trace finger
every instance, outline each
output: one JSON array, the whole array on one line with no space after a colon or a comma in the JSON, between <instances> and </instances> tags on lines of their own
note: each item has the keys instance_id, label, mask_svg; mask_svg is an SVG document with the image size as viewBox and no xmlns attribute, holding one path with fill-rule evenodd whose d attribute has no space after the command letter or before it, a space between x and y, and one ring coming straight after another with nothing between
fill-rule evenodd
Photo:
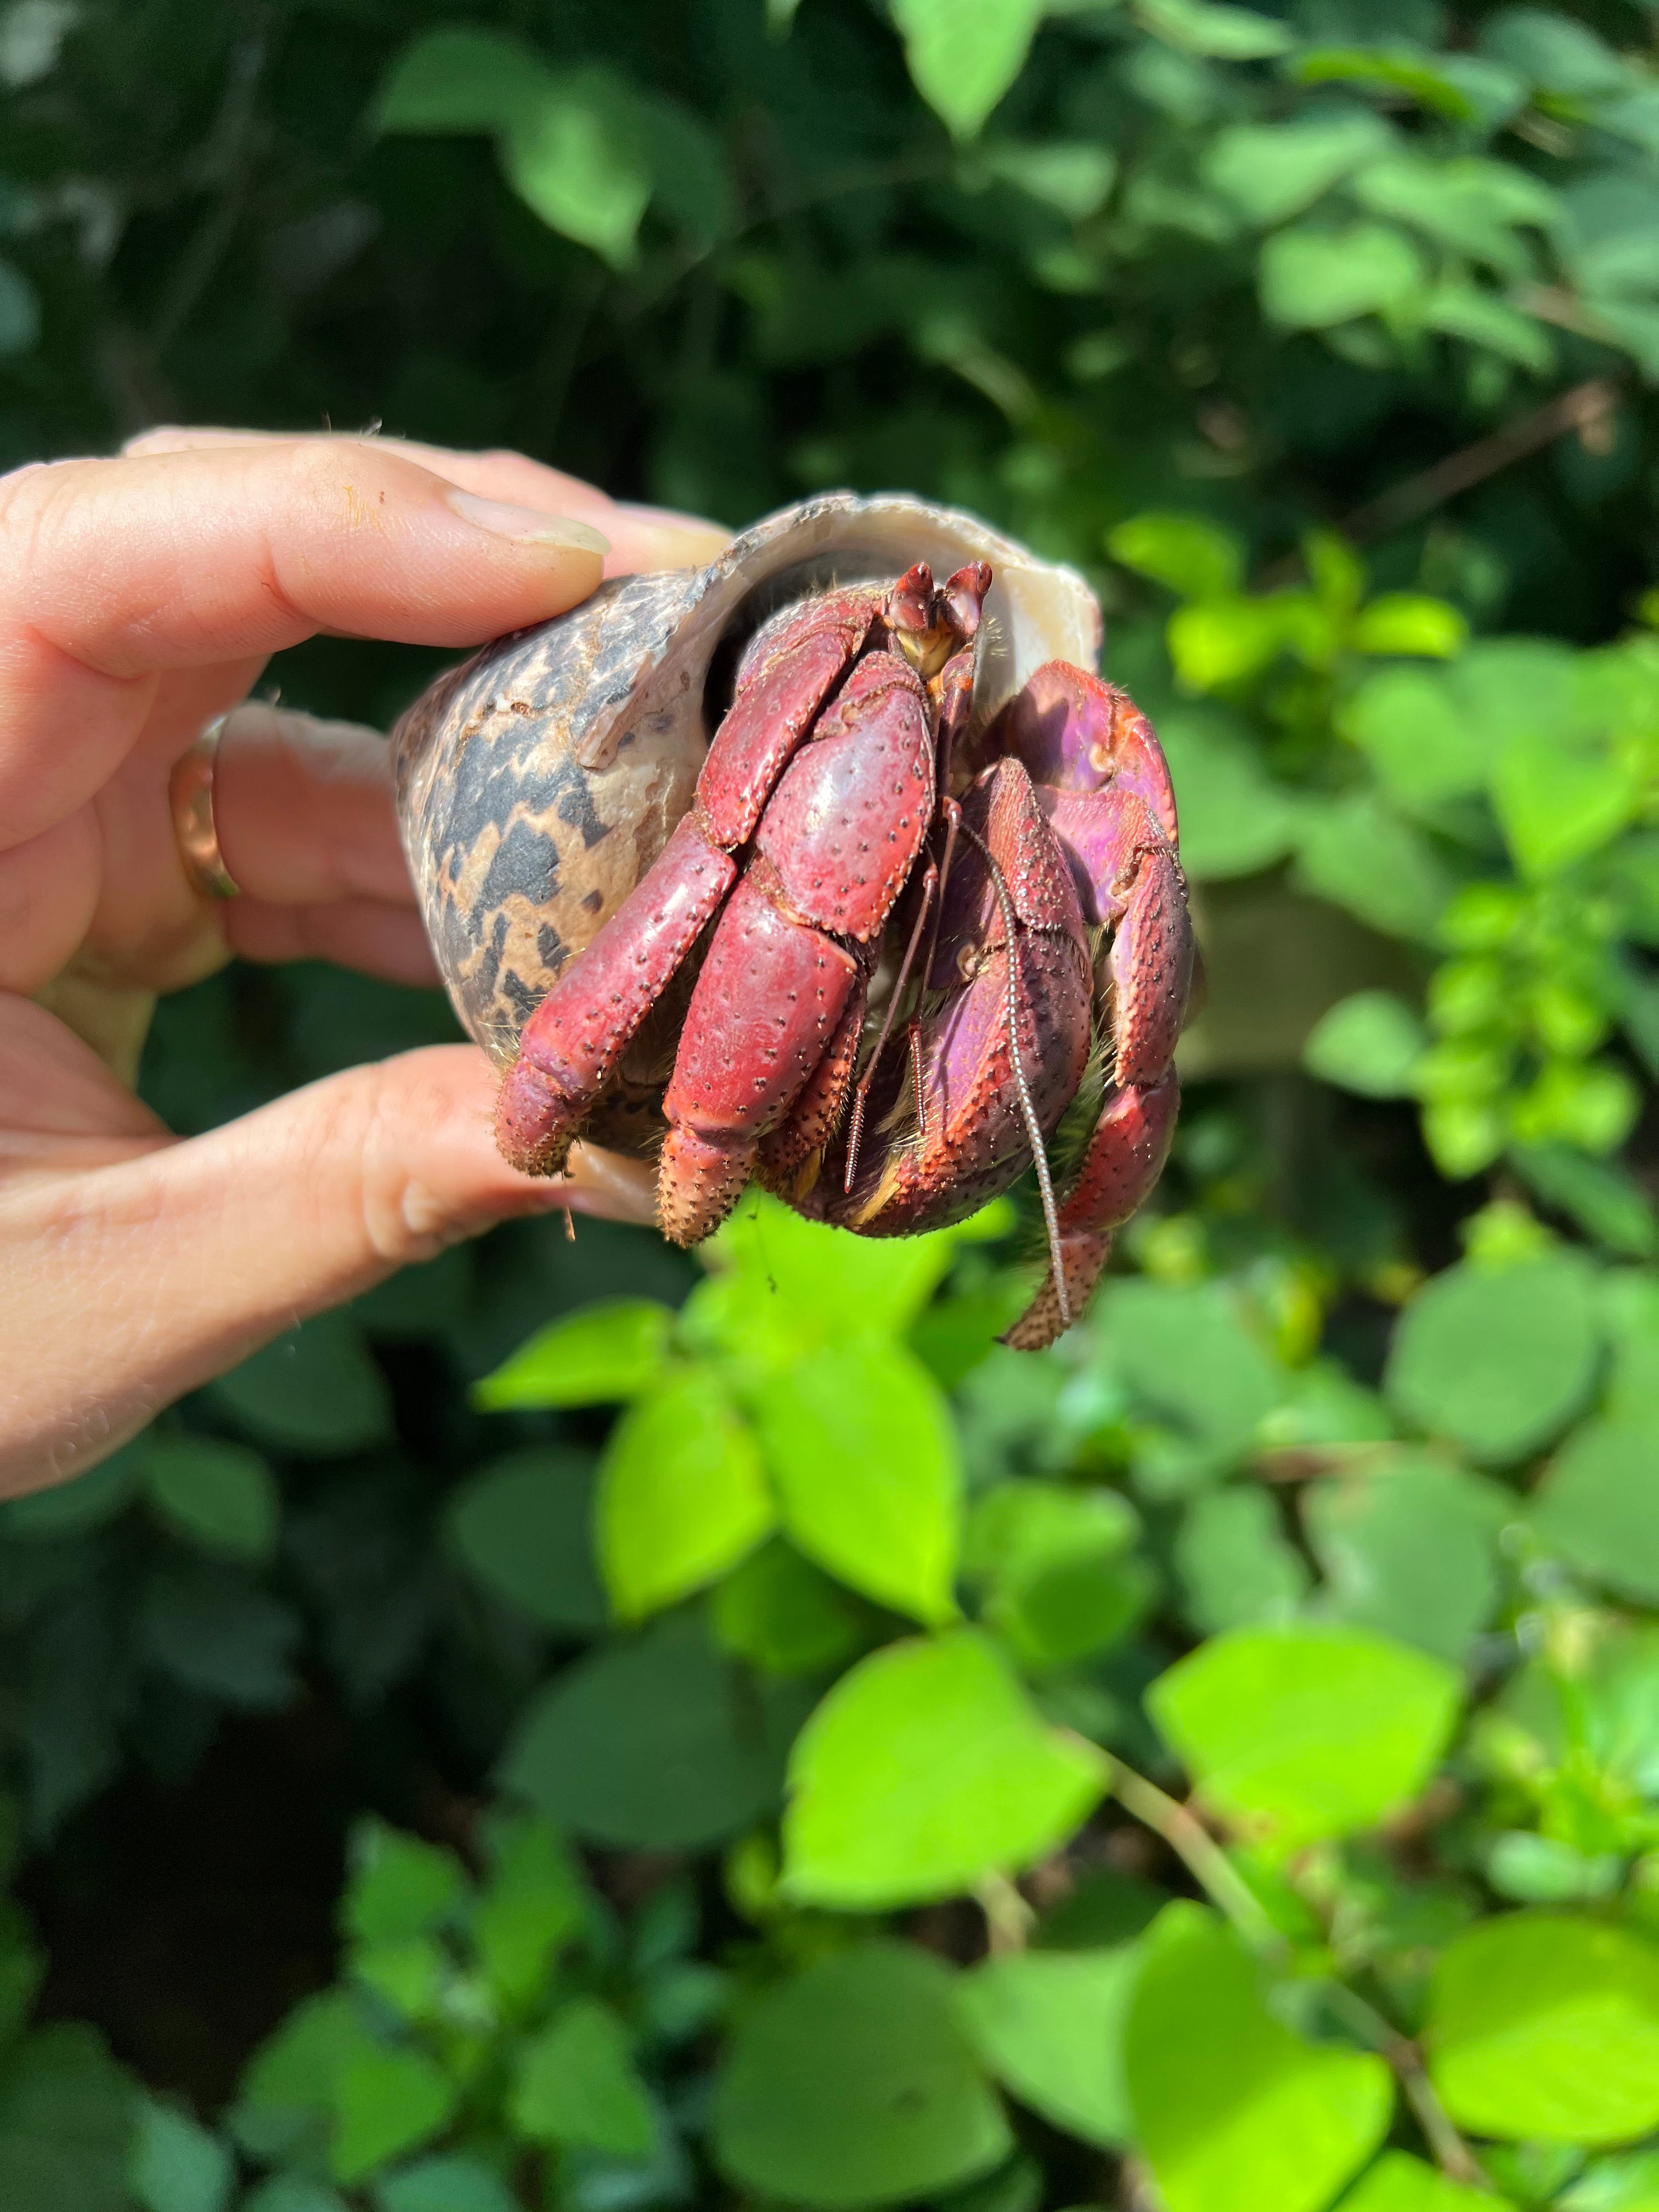
<instances>
[{"instance_id":1,"label":"finger","mask_svg":"<svg viewBox=\"0 0 1659 2212\"><path fill-rule=\"evenodd\" d=\"M220 916L227 944L241 957L264 964L317 959L401 985L432 988L441 981L422 924L411 906L363 898L309 905L276 904L242 897L222 907Z\"/></svg>"},{"instance_id":2,"label":"finger","mask_svg":"<svg viewBox=\"0 0 1659 2212\"><path fill-rule=\"evenodd\" d=\"M225 719L214 764L214 823L227 870L245 894L252 899L284 903L318 903L352 897L412 906L414 895L398 832L390 745L379 733L354 724L325 720L248 702Z\"/></svg>"},{"instance_id":3,"label":"finger","mask_svg":"<svg viewBox=\"0 0 1659 2212\"><path fill-rule=\"evenodd\" d=\"M323 441L37 465L0 480L0 845L19 842L76 811L107 778L143 728L161 672L268 653L322 630L435 645L469 646L564 610L592 592L601 573L605 541L581 522L479 497L374 446Z\"/></svg>"},{"instance_id":4,"label":"finger","mask_svg":"<svg viewBox=\"0 0 1659 2212\"><path fill-rule=\"evenodd\" d=\"M592 485L523 454L502 449L470 454L396 437L317 432L309 435L317 441L367 444L404 456L466 490L574 515L599 529L612 543L605 573L614 575L663 568L704 565L725 549L733 533L711 520L658 507L617 501ZM170 453L268 442L279 434L221 428L163 428L141 434L123 449L129 453Z\"/></svg>"},{"instance_id":5,"label":"finger","mask_svg":"<svg viewBox=\"0 0 1659 2212\"><path fill-rule=\"evenodd\" d=\"M471 1047L423 1050L331 1078L192 1141L152 1149L76 1178L72 1206L37 1176L0 1200L7 1263L0 1268L0 1325L15 1356L0 1368L0 1474L14 1489L54 1479L101 1455L174 1397L227 1368L282 1329L501 1219L563 1207L642 1220L650 1213L650 1170L606 1155L578 1152L570 1180L536 1184L512 1173L497 1155L490 1131L495 1074Z\"/></svg>"}]
</instances>

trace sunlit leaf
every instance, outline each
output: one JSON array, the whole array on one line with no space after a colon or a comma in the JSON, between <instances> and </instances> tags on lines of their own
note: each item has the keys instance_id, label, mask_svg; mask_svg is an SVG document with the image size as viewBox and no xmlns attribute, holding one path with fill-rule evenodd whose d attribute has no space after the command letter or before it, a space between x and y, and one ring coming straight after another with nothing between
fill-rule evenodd
<instances>
[{"instance_id":1,"label":"sunlit leaf","mask_svg":"<svg viewBox=\"0 0 1659 2212\"><path fill-rule=\"evenodd\" d=\"M532 2142L586 2145L618 2157L640 2157L650 2151L656 2136L655 2117L633 2060L626 2029L612 2010L591 1998L579 1998L566 2005L519 2054L508 2105L514 2127Z\"/></svg>"},{"instance_id":2,"label":"sunlit leaf","mask_svg":"<svg viewBox=\"0 0 1659 2212\"><path fill-rule=\"evenodd\" d=\"M1045 9L1045 0L957 0L947 9L930 0L893 0L892 19L904 41L908 70L918 91L958 139L975 136L1018 76Z\"/></svg>"},{"instance_id":3,"label":"sunlit leaf","mask_svg":"<svg viewBox=\"0 0 1659 2212\"><path fill-rule=\"evenodd\" d=\"M473 1386L473 1401L486 1412L617 1402L634 1396L655 1381L665 1355L673 1316L666 1307L644 1298L602 1301L547 1325L497 1369Z\"/></svg>"},{"instance_id":4,"label":"sunlit leaf","mask_svg":"<svg viewBox=\"0 0 1659 2212\"><path fill-rule=\"evenodd\" d=\"M957 1990L969 2033L983 2062L1016 2097L1054 2124L1084 2140L1109 2148L1124 2146L1133 2133L1123 2073L1123 2032L1140 1960L1135 1948L1077 1952L1034 1951L989 1960L962 1978Z\"/></svg>"},{"instance_id":5,"label":"sunlit leaf","mask_svg":"<svg viewBox=\"0 0 1659 2212\"><path fill-rule=\"evenodd\" d=\"M1411 1073L1428 1039L1419 1016L1395 994L1379 990L1358 993L1340 1001L1322 1016L1307 1039L1303 1058L1309 1072L1328 1083L1369 1097L1398 1097L1411 1095Z\"/></svg>"},{"instance_id":6,"label":"sunlit leaf","mask_svg":"<svg viewBox=\"0 0 1659 2212\"><path fill-rule=\"evenodd\" d=\"M1339 231L1298 228L1279 232L1263 244L1260 262L1261 309L1269 320L1296 329L1324 329L1356 317L1401 307L1422 288L1425 265L1411 241L1398 229L1376 223L1353 223Z\"/></svg>"},{"instance_id":7,"label":"sunlit leaf","mask_svg":"<svg viewBox=\"0 0 1659 2212\"><path fill-rule=\"evenodd\" d=\"M1386 1375L1387 1392L1400 1413L1485 1460L1501 1463L1518 1459L1556 1434L1584 1397L1595 1372L1601 1345L1587 1269L1565 1256L1492 1273L1463 1263L1432 1279L1407 1304L1395 1330Z\"/></svg>"},{"instance_id":8,"label":"sunlit leaf","mask_svg":"<svg viewBox=\"0 0 1659 2212\"><path fill-rule=\"evenodd\" d=\"M623 1620L641 1620L720 1577L762 1542L775 1523L776 1511L752 1433L708 1370L688 1367L671 1373L632 1406L616 1428L601 1464L596 1507L598 1555L615 1608Z\"/></svg>"}]
</instances>

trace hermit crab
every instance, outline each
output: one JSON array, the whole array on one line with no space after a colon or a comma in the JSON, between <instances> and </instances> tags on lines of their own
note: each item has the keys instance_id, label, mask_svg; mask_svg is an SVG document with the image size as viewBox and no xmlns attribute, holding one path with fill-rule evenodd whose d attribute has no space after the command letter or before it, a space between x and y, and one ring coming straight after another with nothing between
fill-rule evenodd
<instances>
[{"instance_id":1,"label":"hermit crab","mask_svg":"<svg viewBox=\"0 0 1659 2212\"><path fill-rule=\"evenodd\" d=\"M1193 949L1169 771L1151 726L1126 695L1095 675L1100 611L1079 575L1040 561L971 517L908 498L829 495L783 511L742 534L708 568L617 579L568 616L500 641L436 682L393 735L403 836L439 963L462 1021L503 1068L496 1132L504 1156L529 1173L556 1173L577 1137L659 1159L659 1212L665 1233L688 1245L710 1233L754 1178L805 1214L872 1236L913 1234L963 1218L1035 1164L1048 1239L1047 1276L1008 1340L1037 1348L1070 1325L1104 1266L1112 1232L1146 1200L1167 1156L1179 1098L1172 1057L1192 981Z\"/></svg>"}]
</instances>

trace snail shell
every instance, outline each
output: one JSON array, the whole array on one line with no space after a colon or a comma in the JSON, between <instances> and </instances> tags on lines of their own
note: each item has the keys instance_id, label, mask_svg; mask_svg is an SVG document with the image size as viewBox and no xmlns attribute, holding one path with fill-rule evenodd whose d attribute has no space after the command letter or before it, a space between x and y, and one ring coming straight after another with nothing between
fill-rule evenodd
<instances>
[{"instance_id":1,"label":"snail shell","mask_svg":"<svg viewBox=\"0 0 1659 2212\"><path fill-rule=\"evenodd\" d=\"M743 641L777 608L827 585L895 577L922 560L941 578L969 561L987 560L994 570L976 685L975 719L989 714L1042 662L1057 657L1094 670L1103 641L1100 607L1076 571L1042 561L969 514L905 496L832 494L777 512L743 532L707 568L617 578L568 614L499 640L436 681L406 712L392 732L397 798L404 843L425 921L449 995L466 1030L500 1064L512 1060L521 1025L569 957L588 943L652 863L687 807Z\"/></svg>"}]
</instances>

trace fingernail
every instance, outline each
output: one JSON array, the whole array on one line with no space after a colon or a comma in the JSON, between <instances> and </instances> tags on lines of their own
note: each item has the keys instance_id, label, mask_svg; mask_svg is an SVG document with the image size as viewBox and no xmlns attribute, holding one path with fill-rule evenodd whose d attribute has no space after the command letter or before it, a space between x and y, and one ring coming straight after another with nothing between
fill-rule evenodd
<instances>
[{"instance_id":1,"label":"fingernail","mask_svg":"<svg viewBox=\"0 0 1659 2212\"><path fill-rule=\"evenodd\" d=\"M445 495L452 508L466 520L498 536L520 542L585 551L603 556L610 549L610 541L600 532L581 521L512 503L485 498L453 489Z\"/></svg>"}]
</instances>

